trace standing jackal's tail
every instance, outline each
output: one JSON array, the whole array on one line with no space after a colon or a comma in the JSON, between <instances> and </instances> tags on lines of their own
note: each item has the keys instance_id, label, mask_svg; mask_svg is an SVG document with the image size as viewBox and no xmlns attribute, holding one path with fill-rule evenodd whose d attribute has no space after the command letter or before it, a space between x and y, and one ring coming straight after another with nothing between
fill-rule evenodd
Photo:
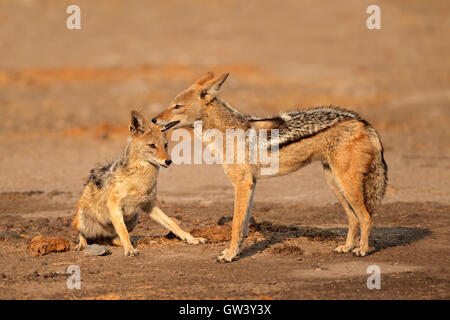
<instances>
[{"instance_id":1,"label":"standing jackal's tail","mask_svg":"<svg viewBox=\"0 0 450 320\"><path fill-rule=\"evenodd\" d=\"M367 211L372 214L375 209L381 201L385 193L388 179L387 174L387 166L384 159L383 152L383 148L378 135L373 128L368 128L370 133L370 137L372 142L376 147L376 153L373 158L368 168L368 172L365 174L363 184L364 200Z\"/></svg>"}]
</instances>

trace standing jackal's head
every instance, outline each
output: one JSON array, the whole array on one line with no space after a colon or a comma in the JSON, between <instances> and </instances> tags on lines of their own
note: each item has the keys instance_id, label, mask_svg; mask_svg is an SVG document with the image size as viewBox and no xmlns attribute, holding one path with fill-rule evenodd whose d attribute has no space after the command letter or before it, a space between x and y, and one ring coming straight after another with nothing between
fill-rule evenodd
<instances>
[{"instance_id":1,"label":"standing jackal's head","mask_svg":"<svg viewBox=\"0 0 450 320\"><path fill-rule=\"evenodd\" d=\"M152 122L162 126L162 131L164 132L170 129L174 129L184 127L192 127L194 122L202 119L204 107L207 107L210 102L214 100L217 95L220 88L230 74L226 73L215 78L213 73L209 72L200 78L187 89L176 96L169 105L167 109L151 120Z\"/></svg>"},{"instance_id":2,"label":"standing jackal's head","mask_svg":"<svg viewBox=\"0 0 450 320\"><path fill-rule=\"evenodd\" d=\"M167 150L167 141L165 135L159 126L152 124L150 124L142 114L134 110L131 113L131 117L129 129L130 133L130 142L128 146L129 154L132 161L146 161L159 166L168 167L172 162Z\"/></svg>"}]
</instances>

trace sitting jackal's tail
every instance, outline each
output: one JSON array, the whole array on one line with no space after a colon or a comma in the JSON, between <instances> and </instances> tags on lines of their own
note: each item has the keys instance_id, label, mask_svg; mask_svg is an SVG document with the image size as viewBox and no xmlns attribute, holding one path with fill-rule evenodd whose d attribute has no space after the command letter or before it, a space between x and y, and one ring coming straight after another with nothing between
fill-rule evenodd
<instances>
[{"instance_id":1,"label":"sitting jackal's tail","mask_svg":"<svg viewBox=\"0 0 450 320\"><path fill-rule=\"evenodd\" d=\"M365 206L368 212L372 214L381 201L385 193L388 179L387 174L387 166L384 159L382 144L376 131L371 127L365 127L369 131L370 139L376 148L376 152L368 168L368 170L364 176L363 185L363 190Z\"/></svg>"}]
</instances>

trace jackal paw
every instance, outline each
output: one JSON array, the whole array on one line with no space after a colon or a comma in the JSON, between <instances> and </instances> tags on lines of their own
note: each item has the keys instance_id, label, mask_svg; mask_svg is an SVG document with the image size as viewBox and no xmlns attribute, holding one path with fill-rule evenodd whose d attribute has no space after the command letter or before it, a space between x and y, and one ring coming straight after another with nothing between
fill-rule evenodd
<instances>
[{"instance_id":1,"label":"jackal paw","mask_svg":"<svg viewBox=\"0 0 450 320\"><path fill-rule=\"evenodd\" d=\"M346 253L350 252L353 248L353 244L352 246L346 245L341 245L337 247L333 250L336 252L341 253Z\"/></svg>"},{"instance_id":2,"label":"jackal paw","mask_svg":"<svg viewBox=\"0 0 450 320\"><path fill-rule=\"evenodd\" d=\"M139 251L133 248L130 249L125 251L125 255L128 256L135 256L139 255Z\"/></svg>"},{"instance_id":3,"label":"jackal paw","mask_svg":"<svg viewBox=\"0 0 450 320\"><path fill-rule=\"evenodd\" d=\"M207 242L207 240L201 237L190 237L185 240L186 243L195 245L198 244L203 244Z\"/></svg>"},{"instance_id":4,"label":"jackal paw","mask_svg":"<svg viewBox=\"0 0 450 320\"><path fill-rule=\"evenodd\" d=\"M236 252L232 252L230 249L226 249L222 251L221 255L216 258L217 261L223 263L228 263L233 261L237 259L238 255L238 253Z\"/></svg>"},{"instance_id":5,"label":"jackal paw","mask_svg":"<svg viewBox=\"0 0 450 320\"><path fill-rule=\"evenodd\" d=\"M85 249L87 244L85 242L79 241L74 248L75 251L81 251Z\"/></svg>"},{"instance_id":6,"label":"jackal paw","mask_svg":"<svg viewBox=\"0 0 450 320\"><path fill-rule=\"evenodd\" d=\"M359 256L360 257L365 256L374 250L374 248L360 249L362 248L356 248L352 250L352 251L355 256Z\"/></svg>"}]
</instances>

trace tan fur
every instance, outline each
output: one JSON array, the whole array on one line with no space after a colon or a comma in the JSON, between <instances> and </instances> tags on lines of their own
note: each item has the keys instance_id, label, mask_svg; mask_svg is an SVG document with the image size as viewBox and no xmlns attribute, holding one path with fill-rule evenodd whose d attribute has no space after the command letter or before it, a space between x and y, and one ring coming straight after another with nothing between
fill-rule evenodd
<instances>
[{"instance_id":1,"label":"tan fur","mask_svg":"<svg viewBox=\"0 0 450 320\"><path fill-rule=\"evenodd\" d=\"M159 127L148 123L146 119L136 111L132 111L130 126L130 139L121 159L102 168L92 170L90 177L77 204L77 212L73 221L73 226L79 233L79 242L75 249L80 250L84 249L89 241L93 242L103 239L109 240L115 245L120 245L124 247L125 255L131 256L139 254L131 243L129 233L137 224L139 211L143 211L150 214L151 218L161 224L182 239L190 243L206 242L201 238L196 238L184 231L160 209L155 205L156 197L156 184L160 166L170 166L170 158L167 152L167 140Z\"/></svg>"},{"instance_id":2,"label":"tan fur","mask_svg":"<svg viewBox=\"0 0 450 320\"><path fill-rule=\"evenodd\" d=\"M349 227L346 244L336 248L336 252L348 252L354 248L354 242L359 226L361 230L360 247L353 250L356 255L365 256L369 251L369 240L371 218L366 206L370 207L370 213L383 195L386 181L384 162L382 158L382 148L375 130L353 113L347 112L348 119L342 119L306 138L300 139L284 146L279 150L279 169L277 175L288 174L314 161L321 161L324 165L324 169L327 181L338 200L343 206L348 217ZM248 128L263 129L276 128L280 119L254 119L231 108L217 96L218 90L229 74L224 74L214 79L211 73L204 76L185 91L175 97L168 108L152 120L156 123L162 125L166 130L179 128L193 125L194 121L202 121L204 130L212 128L222 131L225 135L225 129ZM243 240L247 233L253 194L257 179L267 177L260 174L263 164L223 164L224 171L232 183L235 191L235 202L232 229L232 239L229 247L218 257L218 261L229 262L236 258L240 251ZM375 195L371 198L365 197L365 192L368 196Z\"/></svg>"}]
</instances>

